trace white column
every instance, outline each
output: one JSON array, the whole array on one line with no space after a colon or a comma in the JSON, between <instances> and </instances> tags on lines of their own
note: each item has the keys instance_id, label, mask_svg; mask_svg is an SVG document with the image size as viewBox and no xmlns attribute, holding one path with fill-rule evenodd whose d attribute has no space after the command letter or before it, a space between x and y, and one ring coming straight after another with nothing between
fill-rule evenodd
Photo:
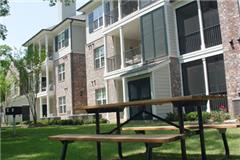
<instances>
[{"instance_id":1,"label":"white column","mask_svg":"<svg viewBox=\"0 0 240 160\"><path fill-rule=\"evenodd\" d=\"M140 10L140 0L136 0L138 1L138 10Z\"/></svg>"},{"instance_id":2,"label":"white column","mask_svg":"<svg viewBox=\"0 0 240 160\"><path fill-rule=\"evenodd\" d=\"M204 33L203 20L202 16L201 7L200 0L197 0L198 10L199 21L200 29L201 43L201 49L205 49L207 47L205 46Z\"/></svg>"},{"instance_id":3,"label":"white column","mask_svg":"<svg viewBox=\"0 0 240 160\"><path fill-rule=\"evenodd\" d=\"M109 96L108 92L109 94L108 80L105 80L104 82L105 86L106 96L106 102L108 105L109 101ZM111 121L110 120L109 114L108 112L106 116L107 120Z\"/></svg>"},{"instance_id":4,"label":"white column","mask_svg":"<svg viewBox=\"0 0 240 160\"><path fill-rule=\"evenodd\" d=\"M39 107L40 114L39 112L40 118L43 118L42 111L42 97L39 97L39 105L40 109Z\"/></svg>"},{"instance_id":5,"label":"white column","mask_svg":"<svg viewBox=\"0 0 240 160\"><path fill-rule=\"evenodd\" d=\"M205 58L202 59L203 67L204 75L205 89L205 94L208 95L209 95L209 92L208 79L207 67L206 60ZM210 112L211 111L210 106L210 101L208 101L207 104L207 112Z\"/></svg>"},{"instance_id":6,"label":"white column","mask_svg":"<svg viewBox=\"0 0 240 160\"><path fill-rule=\"evenodd\" d=\"M108 71L107 67L108 69L107 64L107 35L105 35L103 36L104 44L104 66L105 66L104 70L104 74L106 74Z\"/></svg>"},{"instance_id":7,"label":"white column","mask_svg":"<svg viewBox=\"0 0 240 160\"><path fill-rule=\"evenodd\" d=\"M105 3L105 0L102 0L102 6L103 16L102 14L103 18L103 27L105 27L106 26L105 21L105 5L104 7Z\"/></svg>"},{"instance_id":8,"label":"white column","mask_svg":"<svg viewBox=\"0 0 240 160\"><path fill-rule=\"evenodd\" d=\"M123 102L126 102L128 99L128 95L127 90L126 86L127 88L126 83L126 78L123 77L122 80L123 95ZM130 118L129 113L129 108L125 108L124 111L124 120L127 120L128 118L129 116Z\"/></svg>"},{"instance_id":9,"label":"white column","mask_svg":"<svg viewBox=\"0 0 240 160\"><path fill-rule=\"evenodd\" d=\"M124 42L124 38L123 27L120 27L119 31L120 35L120 47L121 61L121 69L125 67L125 57L124 53L125 49Z\"/></svg>"},{"instance_id":10,"label":"white column","mask_svg":"<svg viewBox=\"0 0 240 160\"><path fill-rule=\"evenodd\" d=\"M45 35L45 47L46 57L47 55L46 60L46 88L47 98L46 96L47 100L47 117L49 116L50 112L50 102L49 97L50 99L49 94L49 72L48 61L49 59L48 54L49 56L48 49L48 37L49 36Z\"/></svg>"},{"instance_id":11,"label":"white column","mask_svg":"<svg viewBox=\"0 0 240 160\"><path fill-rule=\"evenodd\" d=\"M122 13L121 0L118 0L118 13L119 17L118 15L118 20L121 20L122 18Z\"/></svg>"},{"instance_id":12,"label":"white column","mask_svg":"<svg viewBox=\"0 0 240 160\"><path fill-rule=\"evenodd\" d=\"M42 90L42 73L40 73L39 78L39 92L43 91ZM39 53L39 57L41 54L41 42L40 40L38 46L39 44L39 51L38 49Z\"/></svg>"}]
</instances>

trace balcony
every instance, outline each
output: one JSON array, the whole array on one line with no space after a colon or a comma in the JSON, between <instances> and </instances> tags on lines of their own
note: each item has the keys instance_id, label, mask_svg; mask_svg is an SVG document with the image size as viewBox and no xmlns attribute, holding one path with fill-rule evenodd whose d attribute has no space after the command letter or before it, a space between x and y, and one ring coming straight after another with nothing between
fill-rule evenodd
<instances>
[{"instance_id":1,"label":"balcony","mask_svg":"<svg viewBox=\"0 0 240 160\"><path fill-rule=\"evenodd\" d=\"M139 7L138 1L127 0L123 0L121 4L122 13L122 17L124 17L138 10L138 5Z\"/></svg>"},{"instance_id":2,"label":"balcony","mask_svg":"<svg viewBox=\"0 0 240 160\"><path fill-rule=\"evenodd\" d=\"M119 55L113 55L115 56L108 57L107 60L107 66L108 72L109 72L120 69L121 67L121 56Z\"/></svg>"},{"instance_id":3,"label":"balcony","mask_svg":"<svg viewBox=\"0 0 240 160\"><path fill-rule=\"evenodd\" d=\"M106 12L105 13L105 22L106 26L110 25L118 21L118 16L119 18L118 12L118 8L116 8L110 11Z\"/></svg>"},{"instance_id":4,"label":"balcony","mask_svg":"<svg viewBox=\"0 0 240 160\"><path fill-rule=\"evenodd\" d=\"M141 49L140 45L139 47L133 48L134 49L130 49L126 51L125 52L125 65L126 67L129 66L140 63L142 58Z\"/></svg>"}]
</instances>

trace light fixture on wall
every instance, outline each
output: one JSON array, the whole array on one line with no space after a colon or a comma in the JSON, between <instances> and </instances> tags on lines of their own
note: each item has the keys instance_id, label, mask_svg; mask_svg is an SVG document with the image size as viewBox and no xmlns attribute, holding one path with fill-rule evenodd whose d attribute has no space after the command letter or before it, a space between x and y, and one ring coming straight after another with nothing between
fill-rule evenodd
<instances>
[{"instance_id":1,"label":"light fixture on wall","mask_svg":"<svg viewBox=\"0 0 240 160\"><path fill-rule=\"evenodd\" d=\"M234 43L233 39L230 41L229 42L233 50L235 47L234 48Z\"/></svg>"},{"instance_id":2,"label":"light fixture on wall","mask_svg":"<svg viewBox=\"0 0 240 160\"><path fill-rule=\"evenodd\" d=\"M240 44L240 36L237 40Z\"/></svg>"}]
</instances>

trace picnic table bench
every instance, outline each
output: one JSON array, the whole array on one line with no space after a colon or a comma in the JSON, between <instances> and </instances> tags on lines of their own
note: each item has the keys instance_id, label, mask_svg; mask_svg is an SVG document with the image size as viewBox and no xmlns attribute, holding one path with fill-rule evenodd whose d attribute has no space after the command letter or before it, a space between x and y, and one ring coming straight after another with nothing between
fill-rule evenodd
<instances>
[{"instance_id":1,"label":"picnic table bench","mask_svg":"<svg viewBox=\"0 0 240 160\"><path fill-rule=\"evenodd\" d=\"M152 156L152 149L155 143L156 144L162 144L171 142L176 141L182 138L184 138L184 135L179 134L159 135L112 135L100 134L96 135L96 134L91 135L73 134L65 134L63 135L50 136L49 139L50 140L55 140L60 141L62 142L64 146L62 152L61 159L65 159L67 150L68 144L73 142L76 141L85 141L104 142L129 142L127 143L136 142L142 142L146 144L147 148L147 159L150 160Z\"/></svg>"},{"instance_id":2,"label":"picnic table bench","mask_svg":"<svg viewBox=\"0 0 240 160\"><path fill-rule=\"evenodd\" d=\"M92 141L96 142L97 148L97 160L101 160L101 143L106 141L111 142L118 142L118 151L119 159L123 159L122 150L122 142L140 142L147 143L147 159L150 160L152 159L152 148L155 146L151 144L161 144L170 142L180 140L181 144L182 160L187 160L185 138L185 133L190 130L184 127L183 107L196 107L198 115L198 133L200 137L201 150L201 154L202 160L206 160L206 154L203 123L202 116L202 105L206 105L208 100L218 99L225 98L225 96L179 96L181 97L176 97L157 99L143 100L127 102L123 102L117 103L100 105L86 106L81 106L79 110L84 110L90 113L94 113L96 120L96 135L85 135L81 134L75 135L58 135L49 137L50 140L54 140L61 141L63 145L61 160L64 160L66 156L67 147L70 142L79 141ZM175 135L156 135L151 138L147 135L141 135L139 138L139 135L121 135L121 128L135 118L142 114L147 114L179 129L179 134ZM120 112L126 107L149 107L152 105L156 105L156 107L160 107L164 104L169 104L170 102L173 106L177 108L179 119L178 125L165 119L159 116L149 112L145 110L141 110L137 113L124 122L120 124ZM100 113L106 113L109 112L116 112L116 127L110 131L105 133L100 133Z\"/></svg>"},{"instance_id":3,"label":"picnic table bench","mask_svg":"<svg viewBox=\"0 0 240 160\"><path fill-rule=\"evenodd\" d=\"M228 123L230 124L224 123L226 124L222 123L224 124L205 124L203 125L204 129L217 129L221 135L222 137L223 142L225 151L225 156L228 157L230 156L230 153L227 139L226 134L226 130L230 128L238 128L240 127L240 123ZM142 127L126 127L122 128L122 131L133 131L137 133L138 134L145 134L146 131L167 131L172 130L170 131L177 130L178 130L178 128L174 126L146 126ZM199 126L197 125L185 125L184 127L187 129L198 129Z\"/></svg>"}]
</instances>

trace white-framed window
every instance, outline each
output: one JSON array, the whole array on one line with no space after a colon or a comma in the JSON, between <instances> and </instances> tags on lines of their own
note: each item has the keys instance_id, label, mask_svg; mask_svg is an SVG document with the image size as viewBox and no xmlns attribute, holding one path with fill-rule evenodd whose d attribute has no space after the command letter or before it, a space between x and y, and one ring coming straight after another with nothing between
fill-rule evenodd
<instances>
[{"instance_id":1,"label":"white-framed window","mask_svg":"<svg viewBox=\"0 0 240 160\"><path fill-rule=\"evenodd\" d=\"M99 47L95 49L94 50L94 55L95 67L96 69L104 67L104 47L102 46L100 47Z\"/></svg>"},{"instance_id":2,"label":"white-framed window","mask_svg":"<svg viewBox=\"0 0 240 160\"><path fill-rule=\"evenodd\" d=\"M59 64L58 67L58 81L64 81L65 79L65 64L63 63L64 64Z\"/></svg>"},{"instance_id":3,"label":"white-framed window","mask_svg":"<svg viewBox=\"0 0 240 160\"><path fill-rule=\"evenodd\" d=\"M95 30L99 28L103 25L103 16L102 18L103 14L102 5L100 5L100 6L96 8L93 12L89 14L88 18L89 24L89 32L91 33Z\"/></svg>"},{"instance_id":4,"label":"white-framed window","mask_svg":"<svg viewBox=\"0 0 240 160\"><path fill-rule=\"evenodd\" d=\"M95 90L96 104L106 104L106 92L105 88L102 88Z\"/></svg>"},{"instance_id":5,"label":"white-framed window","mask_svg":"<svg viewBox=\"0 0 240 160\"><path fill-rule=\"evenodd\" d=\"M66 113L66 97L64 96L60 97L58 99L59 113Z\"/></svg>"},{"instance_id":6,"label":"white-framed window","mask_svg":"<svg viewBox=\"0 0 240 160\"><path fill-rule=\"evenodd\" d=\"M57 51L62 48L67 47L69 44L69 29L65 29L64 31L58 34L55 38L55 47L56 51Z\"/></svg>"}]
</instances>

